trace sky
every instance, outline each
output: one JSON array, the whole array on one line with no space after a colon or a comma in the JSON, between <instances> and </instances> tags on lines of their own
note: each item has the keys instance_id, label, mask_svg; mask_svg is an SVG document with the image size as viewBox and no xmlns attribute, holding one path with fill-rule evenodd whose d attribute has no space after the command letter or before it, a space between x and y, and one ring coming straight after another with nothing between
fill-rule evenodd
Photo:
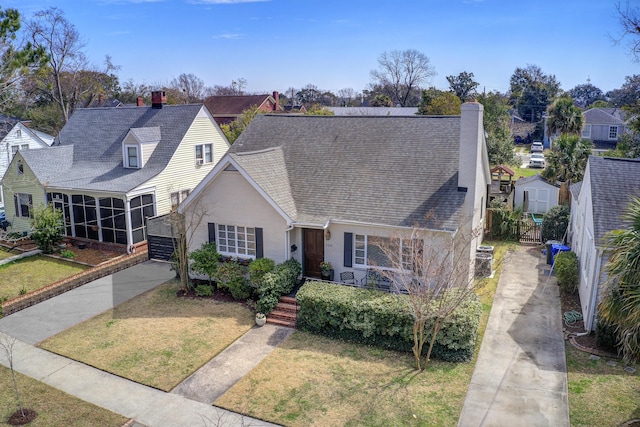
<instances>
[{"instance_id":1,"label":"sky","mask_svg":"<svg viewBox=\"0 0 640 427\"><path fill-rule=\"evenodd\" d=\"M613 0L326 0L4 0L2 8L16 7L27 20L36 12L54 6L62 10L68 21L75 25L86 45L85 52L91 63L102 67L106 55L110 55L114 64L120 66L118 73L121 82L131 79L139 83L163 84L183 73L196 75L208 86L227 86L240 78L246 79L248 93L285 92L289 87L300 88L310 83L322 90L338 91L347 87L360 93L371 82L370 71L378 68L378 58L384 52L414 49L428 56L436 74L426 85L448 90L447 76L471 71L481 90L507 92L509 80L516 68L537 65L547 74L554 74L564 90L589 82L605 92L622 86L625 77L640 73L640 64L633 61L626 41L616 44L613 39L622 35ZM640 7L640 0L629 0L632 6Z\"/></svg>"}]
</instances>

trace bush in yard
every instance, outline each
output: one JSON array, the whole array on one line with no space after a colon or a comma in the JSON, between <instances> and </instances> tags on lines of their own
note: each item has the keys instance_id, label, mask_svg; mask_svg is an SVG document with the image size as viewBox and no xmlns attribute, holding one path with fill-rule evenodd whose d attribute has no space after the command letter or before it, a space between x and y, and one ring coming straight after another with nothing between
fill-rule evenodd
<instances>
[{"instance_id":1,"label":"bush in yard","mask_svg":"<svg viewBox=\"0 0 640 427\"><path fill-rule=\"evenodd\" d=\"M616 349L618 344L618 339L616 331L617 327L601 320L598 320L596 323L595 338L596 336L596 344L598 347L610 349Z\"/></svg>"},{"instance_id":2,"label":"bush in yard","mask_svg":"<svg viewBox=\"0 0 640 427\"><path fill-rule=\"evenodd\" d=\"M413 343L413 320L406 303L401 300L407 296L355 288L312 281L307 281L296 295L300 308L298 315L298 326L304 330L332 337L405 352L412 352ZM477 297L471 293L445 322L436 336L432 357L451 362L468 361L472 357L476 341L482 307Z\"/></svg>"},{"instance_id":3,"label":"bush in yard","mask_svg":"<svg viewBox=\"0 0 640 427\"><path fill-rule=\"evenodd\" d=\"M220 289L228 289L235 300L243 300L249 297L250 293L250 289L247 282L246 275L246 267L232 261L222 263L217 267L216 280Z\"/></svg>"},{"instance_id":4,"label":"bush in yard","mask_svg":"<svg viewBox=\"0 0 640 427\"><path fill-rule=\"evenodd\" d=\"M554 267L560 289L565 293L570 294L574 294L578 288L579 273L578 266L578 260L577 255L573 252L560 252L555 256Z\"/></svg>"},{"instance_id":5,"label":"bush in yard","mask_svg":"<svg viewBox=\"0 0 640 427\"><path fill-rule=\"evenodd\" d=\"M218 268L219 260L219 256L215 242L209 242L202 245L200 249L194 251L189 254L189 258L191 261L191 270L207 277L209 281L209 286L212 286L212 279L215 275Z\"/></svg>"},{"instance_id":6,"label":"bush in yard","mask_svg":"<svg viewBox=\"0 0 640 427\"><path fill-rule=\"evenodd\" d=\"M54 252L56 245L62 241L64 228L63 215L62 211L49 206L42 205L33 211L33 217L31 220L31 225L34 231L30 234L32 239L43 252L49 254Z\"/></svg>"},{"instance_id":7,"label":"bush in yard","mask_svg":"<svg viewBox=\"0 0 640 427\"><path fill-rule=\"evenodd\" d=\"M279 264L270 272L264 274L262 278L262 283L258 291L258 295L257 308L259 312L266 314L270 313L276 306L281 296L290 293L297 283L298 278L302 271L300 263L293 258L281 264Z\"/></svg>"},{"instance_id":8,"label":"bush in yard","mask_svg":"<svg viewBox=\"0 0 640 427\"><path fill-rule=\"evenodd\" d=\"M569 206L563 205L558 205L549 209L544 216L541 228L542 241L553 240L563 241L569 222L570 210Z\"/></svg>"},{"instance_id":9,"label":"bush in yard","mask_svg":"<svg viewBox=\"0 0 640 427\"><path fill-rule=\"evenodd\" d=\"M260 258L251 262L249 266L249 272L250 282L253 287L257 289L260 288L263 282L264 275L274 270L275 266L275 262L269 258Z\"/></svg>"},{"instance_id":10,"label":"bush in yard","mask_svg":"<svg viewBox=\"0 0 640 427\"><path fill-rule=\"evenodd\" d=\"M195 287L194 292L196 296L203 297L209 297L213 295L214 291L214 290L213 286L204 284L200 284Z\"/></svg>"}]
</instances>

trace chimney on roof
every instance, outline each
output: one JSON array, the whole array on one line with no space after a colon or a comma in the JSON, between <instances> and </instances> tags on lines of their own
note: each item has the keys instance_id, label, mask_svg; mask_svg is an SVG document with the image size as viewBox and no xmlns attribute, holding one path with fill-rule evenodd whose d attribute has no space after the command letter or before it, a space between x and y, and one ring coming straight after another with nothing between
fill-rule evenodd
<instances>
[{"instance_id":1,"label":"chimney on roof","mask_svg":"<svg viewBox=\"0 0 640 427\"><path fill-rule=\"evenodd\" d=\"M136 101L136 105L139 107L145 106L144 105L144 101L142 97L137 97Z\"/></svg>"},{"instance_id":2,"label":"chimney on roof","mask_svg":"<svg viewBox=\"0 0 640 427\"><path fill-rule=\"evenodd\" d=\"M280 108L279 103L279 93L278 91L274 91L273 93L273 97L275 101L274 110L275 111L279 111Z\"/></svg>"},{"instance_id":3,"label":"chimney on roof","mask_svg":"<svg viewBox=\"0 0 640 427\"><path fill-rule=\"evenodd\" d=\"M157 109L162 109L164 104L166 104L166 92L164 91L153 91L152 94L152 108Z\"/></svg>"}]
</instances>

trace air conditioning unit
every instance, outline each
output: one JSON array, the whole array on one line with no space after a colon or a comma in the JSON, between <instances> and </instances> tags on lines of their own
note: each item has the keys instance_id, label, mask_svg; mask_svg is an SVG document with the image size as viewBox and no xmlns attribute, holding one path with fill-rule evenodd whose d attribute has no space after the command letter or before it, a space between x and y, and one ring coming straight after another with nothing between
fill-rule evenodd
<instances>
[{"instance_id":1,"label":"air conditioning unit","mask_svg":"<svg viewBox=\"0 0 640 427\"><path fill-rule=\"evenodd\" d=\"M203 159L196 159L196 165L203 165L204 161Z\"/></svg>"}]
</instances>

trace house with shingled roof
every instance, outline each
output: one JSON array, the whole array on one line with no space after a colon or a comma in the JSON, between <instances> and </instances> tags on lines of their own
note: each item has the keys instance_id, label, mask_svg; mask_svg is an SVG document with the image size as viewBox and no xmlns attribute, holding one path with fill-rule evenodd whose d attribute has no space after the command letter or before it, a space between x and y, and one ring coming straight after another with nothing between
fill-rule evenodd
<instances>
[{"instance_id":1,"label":"house with shingled roof","mask_svg":"<svg viewBox=\"0 0 640 427\"><path fill-rule=\"evenodd\" d=\"M255 95L221 96L211 96L204 100L204 104L219 125L226 124L235 120L242 116L243 112L253 107L257 107L259 111L272 113L285 112L279 103L279 95L277 91L274 91L272 95L267 94Z\"/></svg>"},{"instance_id":2,"label":"house with shingled roof","mask_svg":"<svg viewBox=\"0 0 640 427\"><path fill-rule=\"evenodd\" d=\"M572 200L568 237L570 246L578 257L580 266L579 293L583 317L586 330L595 330L597 318L597 309L607 276L605 269L608 258L603 239L608 232L626 227L622 217L633 197L640 197L640 159L628 159L591 156L588 161L583 181L572 185L570 189Z\"/></svg>"},{"instance_id":3,"label":"house with shingled roof","mask_svg":"<svg viewBox=\"0 0 640 427\"><path fill-rule=\"evenodd\" d=\"M584 112L584 122L581 137L592 142L596 148L605 149L615 149L616 145L620 138L626 131L626 112L619 108L593 108Z\"/></svg>"},{"instance_id":4,"label":"house with shingled roof","mask_svg":"<svg viewBox=\"0 0 640 427\"><path fill-rule=\"evenodd\" d=\"M230 145L204 105L165 105L164 92L153 92L152 107L89 108L76 110L48 150L30 150L17 152L1 182L6 199L10 201L6 214L13 231L29 230L33 208L46 203L64 212L65 235L73 238L124 245L128 248L146 240L146 218L167 213L176 207L213 168L226 152Z\"/></svg>"},{"instance_id":5,"label":"house with shingled roof","mask_svg":"<svg viewBox=\"0 0 640 427\"><path fill-rule=\"evenodd\" d=\"M190 251L200 248L203 243L215 241L220 254L241 259L268 257L279 263L293 257L303 264L303 274L308 277L320 277L320 261L332 262L336 279L342 272L353 272L357 280L364 277L375 256L372 238L388 238L397 232L419 227L440 238L447 236L453 238L471 230L482 230L490 175L483 125L483 106L478 103L464 103L461 116L317 116L259 115L255 118L222 159L179 207L187 222L199 212L204 212L189 247ZM472 261L482 235L470 238L465 247Z\"/></svg>"}]
</instances>

